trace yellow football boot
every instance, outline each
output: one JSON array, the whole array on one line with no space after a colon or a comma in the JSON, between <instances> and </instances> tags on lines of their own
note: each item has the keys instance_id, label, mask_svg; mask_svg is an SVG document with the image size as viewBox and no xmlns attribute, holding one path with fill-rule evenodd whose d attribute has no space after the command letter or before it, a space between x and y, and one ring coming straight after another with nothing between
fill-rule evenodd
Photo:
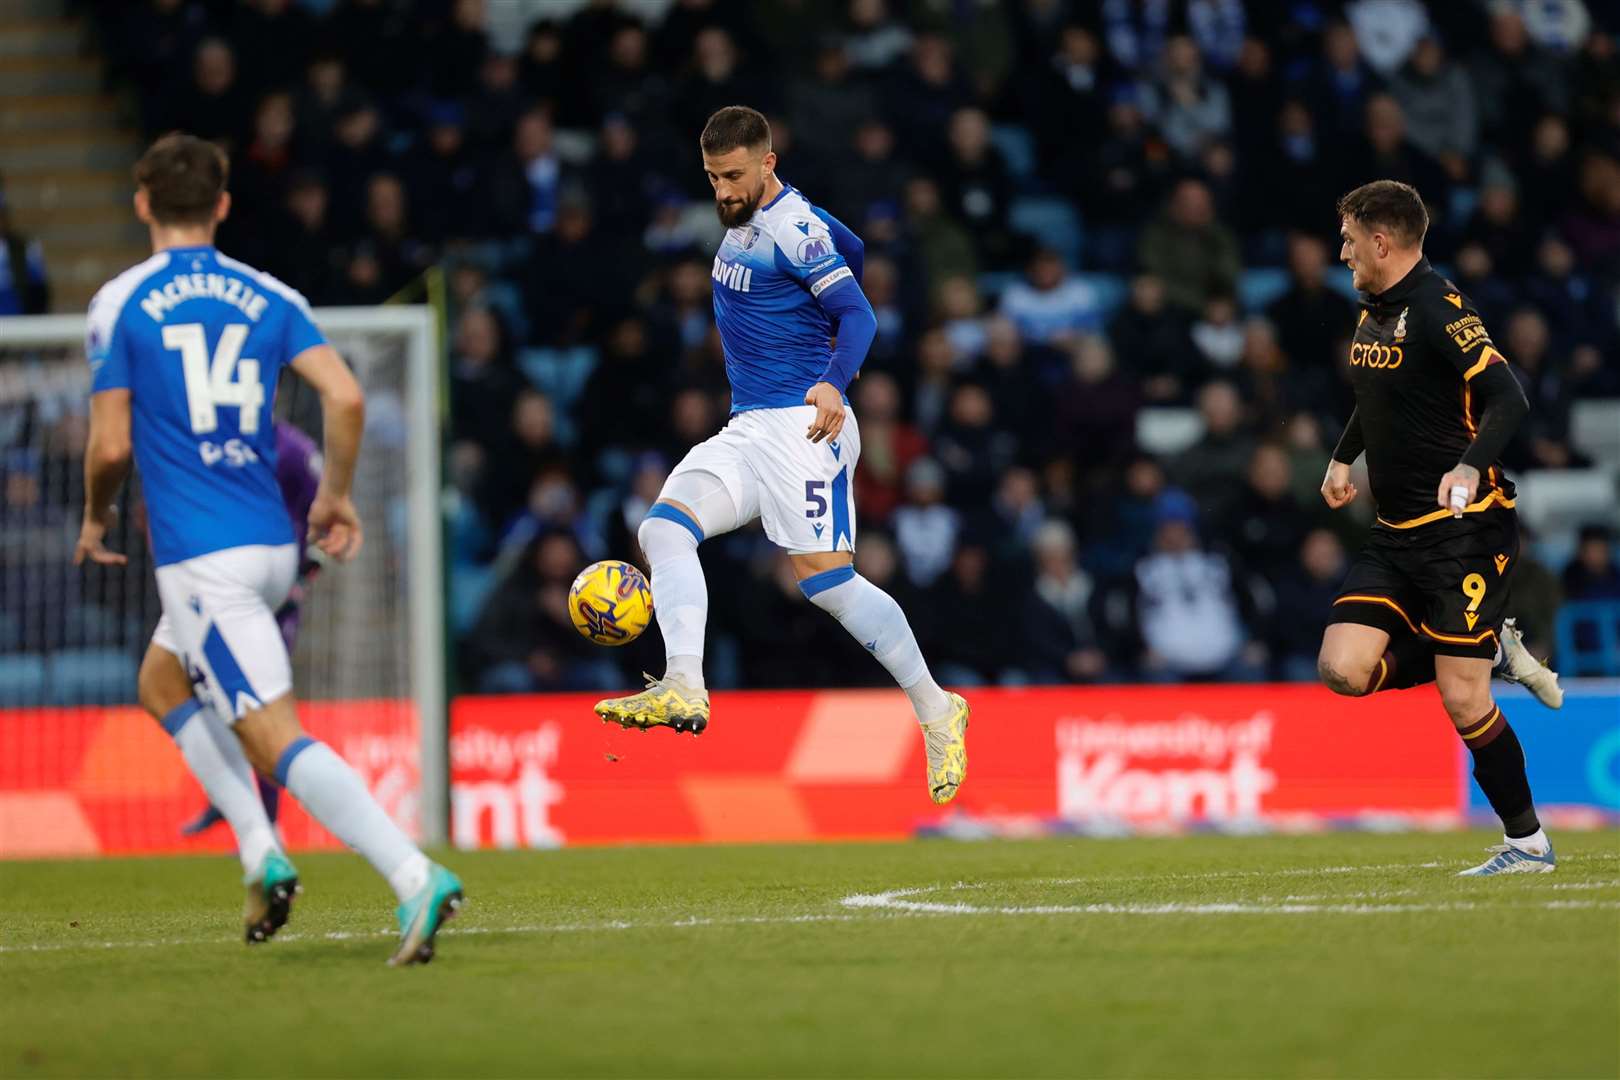
<instances>
[{"instance_id":1,"label":"yellow football boot","mask_svg":"<svg viewBox=\"0 0 1620 1080\"><path fill-rule=\"evenodd\" d=\"M927 776L930 795L934 803L942 805L951 802L965 778L967 763L965 736L970 716L969 704L959 695L951 692L950 697L954 707L949 718L930 724L922 724L927 758Z\"/></svg>"},{"instance_id":2,"label":"yellow football boot","mask_svg":"<svg viewBox=\"0 0 1620 1080\"><path fill-rule=\"evenodd\" d=\"M677 732L689 732L697 736L707 728L710 714L709 696L706 690L693 689L678 677L655 678L644 674L647 684L644 691L626 697L605 699L595 705L595 713L605 722L645 730L660 726L666 726Z\"/></svg>"}]
</instances>

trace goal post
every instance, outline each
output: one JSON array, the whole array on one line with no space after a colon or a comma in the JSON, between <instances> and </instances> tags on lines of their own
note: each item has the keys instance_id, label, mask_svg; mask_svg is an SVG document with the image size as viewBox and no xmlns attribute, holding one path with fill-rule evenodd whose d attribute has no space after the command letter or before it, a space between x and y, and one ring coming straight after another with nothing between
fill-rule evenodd
<instances>
[{"instance_id":1,"label":"goal post","mask_svg":"<svg viewBox=\"0 0 1620 1080\"><path fill-rule=\"evenodd\" d=\"M0 855L165 850L160 839L173 832L170 809L124 802L116 814L101 804L106 793L139 791L142 782L117 775L122 761L138 759L125 735L113 750L97 750L109 730L135 723L124 716L135 702L134 669L159 614L139 500L139 475L123 499L130 511L108 543L131 557L119 572L74 572L66 565L82 508L81 458L90 379L83 348L86 320L81 314L0 318L0 753L14 762L0 768ZM307 592L293 660L295 688L306 724L347 756L390 812L427 844L443 844L448 834L446 655L441 487L439 322L431 306L315 308L315 322L354 370L368 397L366 431L353 496L366 528L365 548L351 564L322 570ZM288 372L279 386L275 413L321 441L320 407L314 391ZM58 852L48 841L17 835L32 822L17 806L76 811L83 820ZM331 843L330 837L301 819L284 823L290 842ZM130 821L144 813L151 830ZM58 826L41 822L42 836Z\"/></svg>"}]
</instances>

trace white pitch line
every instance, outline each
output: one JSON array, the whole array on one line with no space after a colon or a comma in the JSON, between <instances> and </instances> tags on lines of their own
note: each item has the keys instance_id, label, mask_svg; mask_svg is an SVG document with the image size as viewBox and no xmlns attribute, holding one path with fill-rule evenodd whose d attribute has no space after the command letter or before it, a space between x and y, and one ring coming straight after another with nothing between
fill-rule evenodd
<instances>
[{"instance_id":1,"label":"white pitch line","mask_svg":"<svg viewBox=\"0 0 1620 1080\"><path fill-rule=\"evenodd\" d=\"M1250 901L1190 903L1126 904L1103 902L1069 905L1035 905L991 906L906 899L911 897L961 889L962 885L899 889L875 894L854 894L839 901L846 907L921 914L1026 916L1031 915L1264 915L1331 914L1392 914L1497 910L1508 908L1562 910L1585 909L1620 909L1620 901L1549 901L1533 904L1484 904L1466 901L1425 904L1261 903Z\"/></svg>"},{"instance_id":2,"label":"white pitch line","mask_svg":"<svg viewBox=\"0 0 1620 1080\"><path fill-rule=\"evenodd\" d=\"M1174 905L1091 904L978 909L966 904L945 904L903 900L907 896L950 889L983 889L993 883L956 882L952 885L895 890L887 893L855 894L837 901L845 908L863 910L863 914L803 914L776 916L705 917L691 916L665 921L634 921L618 920L496 927L452 926L442 931L446 936L562 934L756 925L786 925L860 921L929 915L992 914L1018 915L1041 914L1305 914L1446 911L1524 907L1567 910L1620 908L1620 902L1570 900L1527 905L1477 904L1395 905L1306 905L1305 898L1285 897L1283 904L1266 905L1255 901ZM1427 862L1284 869L1277 871L1221 871L1100 878L1052 878L1022 879L1026 883L1054 885L1107 884L1133 881L1196 880L1335 874L1448 867L1449 863ZM0 944L0 954L169 948L227 944L240 938L208 937L20 944ZM396 937L397 931L382 929L366 931L328 931L318 937L335 941ZM1620 886L1620 881L1549 883L1551 888L1576 889ZM1620 861L1620 854L1592 853L1560 860ZM308 941L317 935L288 932L277 936L282 941ZM1362 899L1380 894L1357 893L1320 899Z\"/></svg>"}]
</instances>

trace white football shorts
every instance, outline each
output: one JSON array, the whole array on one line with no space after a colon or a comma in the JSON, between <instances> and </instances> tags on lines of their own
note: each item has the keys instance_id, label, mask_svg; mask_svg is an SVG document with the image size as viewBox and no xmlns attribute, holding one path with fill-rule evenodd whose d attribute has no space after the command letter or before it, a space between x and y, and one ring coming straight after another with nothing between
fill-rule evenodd
<instances>
[{"instance_id":1,"label":"white football shorts","mask_svg":"<svg viewBox=\"0 0 1620 1080\"><path fill-rule=\"evenodd\" d=\"M812 442L805 436L817 412L812 405L785 408L749 410L733 414L725 428L688 452L666 481L661 498L680 502L692 472L708 472L719 479L732 499L738 517L716 530L709 514L699 514L704 529L722 533L760 518L769 540L792 554L855 550L856 526L853 498L853 478L860 451L860 433L854 412L846 405L845 421L837 439Z\"/></svg>"},{"instance_id":2,"label":"white football shorts","mask_svg":"<svg viewBox=\"0 0 1620 1080\"><path fill-rule=\"evenodd\" d=\"M298 544L254 545L229 548L158 568L155 575L163 611L151 643L177 656L195 683L196 696L232 722L292 691L291 663L274 613L286 599L296 578L299 561Z\"/></svg>"}]
</instances>

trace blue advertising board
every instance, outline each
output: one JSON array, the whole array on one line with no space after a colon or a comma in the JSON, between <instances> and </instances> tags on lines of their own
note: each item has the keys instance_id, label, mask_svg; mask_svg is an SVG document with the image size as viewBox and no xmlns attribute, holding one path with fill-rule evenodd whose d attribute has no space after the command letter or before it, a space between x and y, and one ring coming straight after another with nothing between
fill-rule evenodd
<instances>
[{"instance_id":1,"label":"blue advertising board","mask_svg":"<svg viewBox=\"0 0 1620 1080\"><path fill-rule=\"evenodd\" d=\"M1520 688L1498 686L1496 696L1525 749L1530 782L1538 807L1586 805L1620 813L1620 683L1612 680L1570 680L1562 710L1547 710ZM1469 778L1469 812L1491 812L1487 801ZM1463 769L1468 772L1470 755L1460 747Z\"/></svg>"}]
</instances>

